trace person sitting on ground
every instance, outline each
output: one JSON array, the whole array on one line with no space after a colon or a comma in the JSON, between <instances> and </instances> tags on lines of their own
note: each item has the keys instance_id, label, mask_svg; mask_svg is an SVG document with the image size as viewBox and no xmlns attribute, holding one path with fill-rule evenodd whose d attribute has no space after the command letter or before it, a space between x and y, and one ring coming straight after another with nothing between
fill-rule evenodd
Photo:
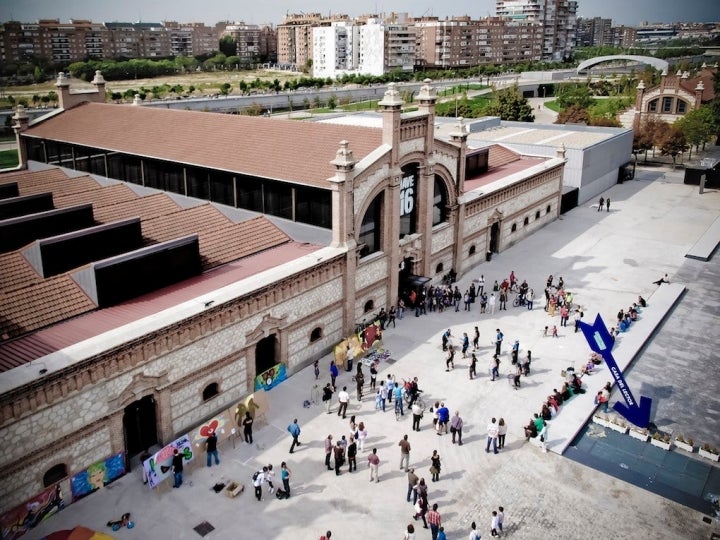
<instances>
[{"instance_id":1,"label":"person sitting on ground","mask_svg":"<svg viewBox=\"0 0 720 540\"><path fill-rule=\"evenodd\" d=\"M573 395L572 391L567 382L564 382L561 388L560 393L562 397L563 401L568 401Z\"/></svg>"},{"instance_id":2,"label":"person sitting on ground","mask_svg":"<svg viewBox=\"0 0 720 540\"><path fill-rule=\"evenodd\" d=\"M585 393L585 391L582 387L582 383L581 379L576 375L578 374L574 374L571 382L571 386L575 394L578 394Z\"/></svg>"},{"instance_id":3,"label":"person sitting on ground","mask_svg":"<svg viewBox=\"0 0 720 540\"><path fill-rule=\"evenodd\" d=\"M661 278L653 282L655 284L659 286L660 285L664 283L670 283L669 280L668 274L663 274L665 275Z\"/></svg>"},{"instance_id":4,"label":"person sitting on ground","mask_svg":"<svg viewBox=\"0 0 720 540\"><path fill-rule=\"evenodd\" d=\"M546 403L543 403L540 415L543 420L547 421L551 420L552 416L550 409Z\"/></svg>"},{"instance_id":5,"label":"person sitting on ground","mask_svg":"<svg viewBox=\"0 0 720 540\"><path fill-rule=\"evenodd\" d=\"M533 419L531 419L528 425L524 426L524 428L526 440L537 437L538 431Z\"/></svg>"},{"instance_id":6,"label":"person sitting on ground","mask_svg":"<svg viewBox=\"0 0 720 540\"><path fill-rule=\"evenodd\" d=\"M601 355L593 351L590 355L589 359L593 364L598 365L602 363L602 359Z\"/></svg>"},{"instance_id":7,"label":"person sitting on ground","mask_svg":"<svg viewBox=\"0 0 720 540\"><path fill-rule=\"evenodd\" d=\"M562 405L564 400L561 392L554 388L553 391L553 396L555 399L558 405L558 407Z\"/></svg>"},{"instance_id":8,"label":"person sitting on ground","mask_svg":"<svg viewBox=\"0 0 720 540\"><path fill-rule=\"evenodd\" d=\"M533 423L534 423L537 432L539 433L543 428L545 424L544 420L540 417L538 413L534 413Z\"/></svg>"},{"instance_id":9,"label":"person sitting on ground","mask_svg":"<svg viewBox=\"0 0 720 540\"><path fill-rule=\"evenodd\" d=\"M595 365L591 360L588 360L587 364L582 367L581 370L581 376L585 375L586 374L590 374L593 372Z\"/></svg>"},{"instance_id":10,"label":"person sitting on ground","mask_svg":"<svg viewBox=\"0 0 720 540\"><path fill-rule=\"evenodd\" d=\"M556 413L559 411L559 404L556 399L554 395L550 395L549 397L548 395L547 401L548 405L552 407Z\"/></svg>"},{"instance_id":11,"label":"person sitting on ground","mask_svg":"<svg viewBox=\"0 0 720 540\"><path fill-rule=\"evenodd\" d=\"M647 305L646 301L642 296L638 296L638 304L643 308L645 308Z\"/></svg>"}]
</instances>

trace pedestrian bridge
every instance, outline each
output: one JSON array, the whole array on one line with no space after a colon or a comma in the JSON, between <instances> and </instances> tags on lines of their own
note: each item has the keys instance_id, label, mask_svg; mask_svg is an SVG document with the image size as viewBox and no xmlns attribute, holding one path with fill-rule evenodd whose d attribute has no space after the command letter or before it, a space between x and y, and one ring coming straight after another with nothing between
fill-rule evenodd
<instances>
[{"instance_id":1,"label":"pedestrian bridge","mask_svg":"<svg viewBox=\"0 0 720 540\"><path fill-rule=\"evenodd\" d=\"M576 72L579 73L600 63L611 62L623 60L635 62L650 65L666 73L668 72L669 66L667 61L657 58L647 56L633 55L610 55L592 58L581 62L576 69Z\"/></svg>"}]
</instances>

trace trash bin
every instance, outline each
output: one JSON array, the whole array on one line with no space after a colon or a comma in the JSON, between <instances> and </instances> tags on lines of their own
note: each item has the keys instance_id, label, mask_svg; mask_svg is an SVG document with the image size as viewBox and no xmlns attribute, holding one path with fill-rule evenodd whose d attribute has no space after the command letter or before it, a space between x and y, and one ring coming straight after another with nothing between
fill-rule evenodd
<instances>
[{"instance_id":1,"label":"trash bin","mask_svg":"<svg viewBox=\"0 0 720 540\"><path fill-rule=\"evenodd\" d=\"M346 371L348 372L352 371L353 363L353 358L348 358L346 361Z\"/></svg>"}]
</instances>

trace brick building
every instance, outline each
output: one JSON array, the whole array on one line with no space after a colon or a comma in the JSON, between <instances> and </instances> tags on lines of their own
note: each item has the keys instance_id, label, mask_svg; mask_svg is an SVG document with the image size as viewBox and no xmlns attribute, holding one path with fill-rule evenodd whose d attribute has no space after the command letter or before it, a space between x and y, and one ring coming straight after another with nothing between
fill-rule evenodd
<instances>
[{"instance_id":1,"label":"brick building","mask_svg":"<svg viewBox=\"0 0 720 540\"><path fill-rule=\"evenodd\" d=\"M527 157L498 145L470 147L462 119L445 138L435 137L435 90L427 81L416 98L417 111L404 114L399 93L392 84L380 103L381 125L365 127L155 109L102 103L105 82L96 74L97 93L73 94L64 78L59 78L60 109L30 125L21 107L14 118L22 165L30 168L0 176L4 214L0 221L0 264L6 271L0 283L0 433L7 446L0 460L0 513L58 482L67 491L70 476L109 455L122 452L130 459L145 447L166 443L254 391L256 376L281 363L290 375L330 351L366 314L395 303L410 273L437 281L452 267L462 274L485 259L486 251L500 251L558 217L564 157ZM85 249L72 249L72 242L85 242Z\"/></svg>"}]
</instances>

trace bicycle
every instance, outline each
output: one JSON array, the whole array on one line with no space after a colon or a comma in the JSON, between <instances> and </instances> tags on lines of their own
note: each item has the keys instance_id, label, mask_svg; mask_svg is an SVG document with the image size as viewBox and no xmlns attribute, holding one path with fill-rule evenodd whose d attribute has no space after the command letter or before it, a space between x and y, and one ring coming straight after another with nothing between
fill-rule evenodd
<instances>
[{"instance_id":1,"label":"bicycle","mask_svg":"<svg viewBox=\"0 0 720 540\"><path fill-rule=\"evenodd\" d=\"M512 303L513 307L517 307L526 305L526 299L524 295L520 294L518 294L515 298Z\"/></svg>"}]
</instances>

